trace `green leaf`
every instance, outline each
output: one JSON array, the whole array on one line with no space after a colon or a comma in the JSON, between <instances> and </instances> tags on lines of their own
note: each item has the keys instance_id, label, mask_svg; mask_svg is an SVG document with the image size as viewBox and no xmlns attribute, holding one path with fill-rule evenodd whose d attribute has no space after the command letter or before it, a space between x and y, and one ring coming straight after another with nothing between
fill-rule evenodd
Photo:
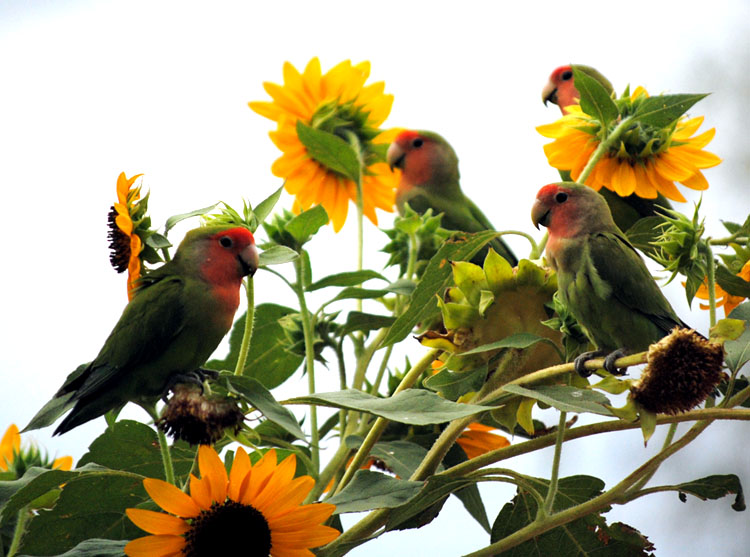
<instances>
[{"instance_id":1,"label":"green leaf","mask_svg":"<svg viewBox=\"0 0 750 557\"><path fill-rule=\"evenodd\" d=\"M306 290L313 291L326 287L333 286L345 287L350 286L356 286L375 278L386 281L387 279L379 273L371 270L360 270L362 271L344 272L328 276L310 285Z\"/></svg>"},{"instance_id":2,"label":"green leaf","mask_svg":"<svg viewBox=\"0 0 750 557\"><path fill-rule=\"evenodd\" d=\"M254 232L272 211L279 199L284 186L282 185L268 197L259 203L253 211L254 217L254 227L252 231Z\"/></svg>"},{"instance_id":3,"label":"green leaf","mask_svg":"<svg viewBox=\"0 0 750 557\"><path fill-rule=\"evenodd\" d=\"M406 478L410 477L420 464L428 452L424 447L412 442L403 440L394 440L396 441L379 442L371 450L370 455L383 461L394 474L401 478Z\"/></svg>"},{"instance_id":4,"label":"green leaf","mask_svg":"<svg viewBox=\"0 0 750 557\"><path fill-rule=\"evenodd\" d=\"M746 298L750 297L750 283L739 276L734 274L725 267L720 265L716 267L716 281L725 291L734 296L740 296Z\"/></svg>"},{"instance_id":5,"label":"green leaf","mask_svg":"<svg viewBox=\"0 0 750 557\"><path fill-rule=\"evenodd\" d=\"M423 385L430 390L441 393L444 398L454 401L466 393L479 390L486 380L488 367L485 365L471 371L461 372L453 372L447 369L442 370L436 374L429 377L423 381Z\"/></svg>"},{"instance_id":6,"label":"green leaf","mask_svg":"<svg viewBox=\"0 0 750 557\"><path fill-rule=\"evenodd\" d=\"M574 67L573 69L575 86L580 95L580 105L582 110L587 114L597 119L605 128L619 116L619 111L609 92L600 82L583 71Z\"/></svg>"},{"instance_id":7,"label":"green leaf","mask_svg":"<svg viewBox=\"0 0 750 557\"><path fill-rule=\"evenodd\" d=\"M750 302L744 302L738 306L730 313L729 317L735 319L740 319L745 321L747 325L741 336L735 340L725 342L724 347L726 355L725 361L729 369L736 374L750 359Z\"/></svg>"},{"instance_id":8,"label":"green leaf","mask_svg":"<svg viewBox=\"0 0 750 557\"><path fill-rule=\"evenodd\" d=\"M468 260L488 242L499 235L493 231L486 231L473 234L457 233L443 244L427 265L421 280L413 292L409 300L409 304L404 312L395 322L381 345L387 346L403 340L414 328L418 323L427 321L433 316L437 315L438 311L435 301L435 295L441 292L450 284L452 277L450 261L463 261Z\"/></svg>"},{"instance_id":9,"label":"green leaf","mask_svg":"<svg viewBox=\"0 0 750 557\"><path fill-rule=\"evenodd\" d=\"M537 343L542 342L550 344L555 348L559 350L559 348L554 342L547 338L538 336L530 333L517 333L495 342L482 345L468 351L460 353L462 356L481 353L498 349L505 348L525 349Z\"/></svg>"},{"instance_id":10,"label":"green leaf","mask_svg":"<svg viewBox=\"0 0 750 557\"><path fill-rule=\"evenodd\" d=\"M22 477L15 480L0 482L0 525L4 526L14 521L19 510L39 497L58 487L72 477L75 477L75 473L58 470L53 470L37 467L30 467ZM98 466L92 467L99 470Z\"/></svg>"},{"instance_id":11,"label":"green leaf","mask_svg":"<svg viewBox=\"0 0 750 557\"><path fill-rule=\"evenodd\" d=\"M487 411L486 407L468 404L455 403L444 399L433 393L419 389L412 389L401 392L389 398L379 398L356 390L349 389L341 391L316 394L293 398L289 402L295 404L315 404L338 408L342 408L370 413L392 421L414 425L425 425L443 423L459 418Z\"/></svg>"},{"instance_id":12,"label":"green leaf","mask_svg":"<svg viewBox=\"0 0 750 557\"><path fill-rule=\"evenodd\" d=\"M113 427L109 428L92 442L87 453L82 456L78 463L79 467L90 463L94 463L112 470L131 472L146 477L165 479L164 467L156 431L147 425L131 420L122 420L115 423ZM170 448L175 472L178 477L187 477L192 467L197 448L190 449L178 445Z\"/></svg>"},{"instance_id":13,"label":"green leaf","mask_svg":"<svg viewBox=\"0 0 750 557\"><path fill-rule=\"evenodd\" d=\"M395 320L395 317L383 315L372 314L355 311L350 311L347 316L346 323L339 332L339 336L344 336L353 332L358 331L367 332L391 326Z\"/></svg>"},{"instance_id":14,"label":"green leaf","mask_svg":"<svg viewBox=\"0 0 750 557\"><path fill-rule=\"evenodd\" d=\"M385 474L366 470L358 470L352 480L342 491L325 502L336 505L335 514L354 512L359 512L382 508L393 508L402 505L418 494L424 483L420 482L397 479Z\"/></svg>"},{"instance_id":15,"label":"green leaf","mask_svg":"<svg viewBox=\"0 0 750 557\"><path fill-rule=\"evenodd\" d=\"M298 253L289 247L280 245L274 245L259 254L259 266L276 265L294 261L299 257Z\"/></svg>"},{"instance_id":16,"label":"green leaf","mask_svg":"<svg viewBox=\"0 0 750 557\"><path fill-rule=\"evenodd\" d=\"M639 105L633 116L634 120L659 128L663 128L671 124L686 112L696 103L706 97L708 94L675 94L671 95L662 95L654 96L644 99Z\"/></svg>"},{"instance_id":17,"label":"green leaf","mask_svg":"<svg viewBox=\"0 0 750 557\"><path fill-rule=\"evenodd\" d=\"M581 413L593 413L608 416L613 415L603 404L611 405L609 399L600 392L568 386L558 385L548 385L531 388L522 387L518 385L507 385L503 387L504 391L541 401L562 411Z\"/></svg>"},{"instance_id":18,"label":"green leaf","mask_svg":"<svg viewBox=\"0 0 750 557\"><path fill-rule=\"evenodd\" d=\"M127 544L129 540L111 540L95 538L83 541L73 548L66 552L56 557L121 557L124 552L124 548Z\"/></svg>"},{"instance_id":19,"label":"green leaf","mask_svg":"<svg viewBox=\"0 0 750 557\"><path fill-rule=\"evenodd\" d=\"M73 548L78 544L88 539L97 538L121 540L135 538L143 535L143 531L136 527L125 515L125 509L138 506L148 499L142 484L143 477L127 472L105 470L86 472L78 470L67 473L75 475L65 480L65 485L56 504L51 510L40 513L31 521L19 552L30 555L55 555Z\"/></svg>"},{"instance_id":20,"label":"green leaf","mask_svg":"<svg viewBox=\"0 0 750 557\"><path fill-rule=\"evenodd\" d=\"M670 487L681 492L681 500L685 500L683 494L687 493L703 500L715 500L732 494L736 495L734 504L731 507L736 511L745 511L745 504L743 490L738 476L733 474L728 475L713 475Z\"/></svg>"},{"instance_id":21,"label":"green leaf","mask_svg":"<svg viewBox=\"0 0 750 557\"><path fill-rule=\"evenodd\" d=\"M478 484L473 483L468 486L453 493L462 503L467 511L482 527L488 534L492 531L487 515L485 507L478 488ZM444 467L452 467L468 460L466 454L461 446L456 442L450 449L443 460Z\"/></svg>"},{"instance_id":22,"label":"green leaf","mask_svg":"<svg viewBox=\"0 0 750 557\"><path fill-rule=\"evenodd\" d=\"M665 220L661 217L655 216L639 218L626 232L626 236L633 246L648 255L654 253L657 249L654 245L662 232Z\"/></svg>"},{"instance_id":23,"label":"green leaf","mask_svg":"<svg viewBox=\"0 0 750 557\"><path fill-rule=\"evenodd\" d=\"M413 281L406 279L398 279L385 287L386 290L393 293L405 296L410 296L413 292L417 285Z\"/></svg>"},{"instance_id":24,"label":"green leaf","mask_svg":"<svg viewBox=\"0 0 750 557\"><path fill-rule=\"evenodd\" d=\"M300 440L306 441L306 437L293 413L276 401L270 391L254 378L243 376L237 376L226 371L220 375L229 391L241 396L256 408L269 420L282 427Z\"/></svg>"},{"instance_id":25,"label":"green leaf","mask_svg":"<svg viewBox=\"0 0 750 557\"><path fill-rule=\"evenodd\" d=\"M175 225L184 220L192 217L199 216L209 213L211 211L219 205L219 203L212 204L213 205L199 209L189 212L175 215L167 219L164 230L164 236L166 237L168 233Z\"/></svg>"},{"instance_id":26,"label":"green leaf","mask_svg":"<svg viewBox=\"0 0 750 557\"><path fill-rule=\"evenodd\" d=\"M306 148L309 156L324 166L350 179L356 183L359 181L360 167L358 154L350 144L334 134L307 125L301 119L297 121L296 129L298 138Z\"/></svg>"},{"instance_id":27,"label":"green leaf","mask_svg":"<svg viewBox=\"0 0 750 557\"><path fill-rule=\"evenodd\" d=\"M303 357L287 350L288 340L279 322L284 316L295 313L294 309L274 304L260 304L255 308L253 333L249 348L247 361L243 376L256 378L268 389L273 389L288 379L301 365ZM234 370L235 368L244 332L245 314L235 322L229 338L230 351L224 360L210 360L205 367L216 370Z\"/></svg>"},{"instance_id":28,"label":"green leaf","mask_svg":"<svg viewBox=\"0 0 750 557\"><path fill-rule=\"evenodd\" d=\"M153 232L146 237L145 243L149 246L157 250L173 246L166 236L163 235L156 232Z\"/></svg>"},{"instance_id":29,"label":"green leaf","mask_svg":"<svg viewBox=\"0 0 750 557\"><path fill-rule=\"evenodd\" d=\"M435 518L442 507L442 503L450 494L474 484L477 480L470 478L455 476L432 476L426 482L418 494L406 503L393 510L390 514L386 526L386 531L399 530L410 528L418 528L425 525ZM428 511L434 506L439 504L439 508L425 514L424 511ZM413 521L416 517L419 520Z\"/></svg>"},{"instance_id":30,"label":"green leaf","mask_svg":"<svg viewBox=\"0 0 750 557\"><path fill-rule=\"evenodd\" d=\"M286 224L285 229L296 241L300 246L305 243L323 226L327 223L329 219L325 208L321 205L317 205L301 213L293 218Z\"/></svg>"},{"instance_id":31,"label":"green leaf","mask_svg":"<svg viewBox=\"0 0 750 557\"><path fill-rule=\"evenodd\" d=\"M324 304L327 305L333 302L345 299L371 299L380 298L388 294L388 290L382 290L368 289L356 287L348 287L341 290L335 297Z\"/></svg>"}]
</instances>

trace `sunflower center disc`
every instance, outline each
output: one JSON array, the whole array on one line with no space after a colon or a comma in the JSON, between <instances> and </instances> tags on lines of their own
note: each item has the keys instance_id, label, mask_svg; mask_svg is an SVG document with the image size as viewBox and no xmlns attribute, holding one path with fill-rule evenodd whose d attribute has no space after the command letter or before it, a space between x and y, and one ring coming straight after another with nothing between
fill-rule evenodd
<instances>
[{"instance_id":1,"label":"sunflower center disc","mask_svg":"<svg viewBox=\"0 0 750 557\"><path fill-rule=\"evenodd\" d=\"M229 500L221 504L214 503L208 511L204 511L193 520L189 531L185 534L186 542L184 552L187 557L206 557L222 555L244 555L252 557L268 557L271 547L271 533L265 518L258 510L251 506Z\"/></svg>"}]
</instances>

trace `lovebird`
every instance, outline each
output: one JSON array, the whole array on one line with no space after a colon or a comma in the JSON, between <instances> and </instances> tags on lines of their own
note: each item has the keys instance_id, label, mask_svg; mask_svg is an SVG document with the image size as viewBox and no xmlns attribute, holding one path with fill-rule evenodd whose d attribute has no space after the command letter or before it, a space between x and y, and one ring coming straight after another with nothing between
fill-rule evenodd
<instances>
[{"instance_id":1,"label":"lovebird","mask_svg":"<svg viewBox=\"0 0 750 557\"><path fill-rule=\"evenodd\" d=\"M546 256L549 263L557 272L558 290L561 300L582 327L598 350L580 355L575 361L576 371L583 376L591 375L582 365L589 359L606 355L604 368L615 374L614 361L627 353L644 351L653 343L670 333L674 327L689 328L676 314L651 275L638 253L614 222L607 204L601 195L589 187L571 182L548 184L539 190L531 214L533 225L547 227L549 236L546 246Z\"/></svg>"},{"instance_id":2,"label":"lovebird","mask_svg":"<svg viewBox=\"0 0 750 557\"><path fill-rule=\"evenodd\" d=\"M405 130L398 135L387 151L387 161L391 169L398 168L402 170L401 180L397 188L396 203L399 213L403 214L404 204L408 202L409 206L418 213L422 214L431 208L434 214L443 213L441 226L446 229L473 233L495 229L483 213L463 192L460 186L460 177L458 167L458 158L453 148L443 137L434 132ZM488 244L514 267L519 261L501 238L495 238ZM486 249L478 253L486 255Z\"/></svg>"},{"instance_id":3,"label":"lovebird","mask_svg":"<svg viewBox=\"0 0 750 557\"><path fill-rule=\"evenodd\" d=\"M542 91L542 99L545 104L549 101L557 105L564 116L566 107L579 101L580 95L575 85L573 69L579 70L596 80L611 94L615 91L609 80L593 67L578 64L572 65L560 66L553 71ZM606 188L601 188L600 192L605 198L611 209L615 223L625 232L641 218L661 215L660 207L672 209L672 204L660 192L655 199L645 199L633 194L626 197L622 197ZM564 175L562 179L570 179L569 175Z\"/></svg>"},{"instance_id":4,"label":"lovebird","mask_svg":"<svg viewBox=\"0 0 750 557\"><path fill-rule=\"evenodd\" d=\"M119 409L130 401L143 405L152 404L177 382L201 382L206 377L202 366L232 326L239 299L243 277L254 274L260 263L252 232L243 227L223 226L208 226L188 231L173 259L140 279L133 298L129 303L95 359L71 373L50 402L42 408L26 429L34 429L51 424L68 409L73 409L54 431L55 436L64 433L113 409Z\"/></svg>"}]
</instances>

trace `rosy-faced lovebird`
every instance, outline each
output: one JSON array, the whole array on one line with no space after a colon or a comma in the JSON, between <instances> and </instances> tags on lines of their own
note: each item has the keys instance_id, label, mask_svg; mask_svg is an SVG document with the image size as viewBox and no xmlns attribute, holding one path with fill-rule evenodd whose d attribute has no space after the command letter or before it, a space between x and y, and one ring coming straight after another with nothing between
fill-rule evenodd
<instances>
[{"instance_id":1,"label":"rosy-faced lovebird","mask_svg":"<svg viewBox=\"0 0 750 557\"><path fill-rule=\"evenodd\" d=\"M177 382L203 380L205 371L200 368L216 348L231 327L239 302L240 287L244 276L252 275L258 267L258 254L252 233L244 227L208 226L188 231L173 259L140 279L135 294L94 360L70 375L53 399L37 416L52 404L59 408L58 416L73 405L72 410L56 429L54 434L62 434L113 409L118 409L129 401L145 405L152 404Z\"/></svg>"},{"instance_id":2,"label":"rosy-faced lovebird","mask_svg":"<svg viewBox=\"0 0 750 557\"><path fill-rule=\"evenodd\" d=\"M614 360L626 353L644 351L650 345L668 334L676 326L688 328L680 319L664 296L637 252L614 222L604 198L591 188L570 182L545 185L538 193L531 213L533 224L546 226L549 234L546 250L548 263L557 271L558 290L561 300L583 328L591 341L595 344L597 351L583 354L576 359L576 371L582 375L591 374L582 367L586 360L607 354L605 369L615 374Z\"/></svg>"},{"instance_id":3,"label":"rosy-faced lovebird","mask_svg":"<svg viewBox=\"0 0 750 557\"><path fill-rule=\"evenodd\" d=\"M434 214L443 213L441 226L446 229L473 233L495 229L483 213L463 192L460 186L458 164L458 158L453 148L443 137L434 132L405 130L399 134L389 148L387 154L387 161L391 168L399 168L402 172L396 195L396 202L398 210L402 215L405 202L418 213L422 214L431 208ZM488 244L514 267L518 261L514 254L501 238L495 238ZM484 260L481 254L486 254L486 250L481 250L479 264Z\"/></svg>"},{"instance_id":4,"label":"rosy-faced lovebird","mask_svg":"<svg viewBox=\"0 0 750 557\"><path fill-rule=\"evenodd\" d=\"M557 105L562 113L566 114L565 108L580 101L580 95L575 85L573 69L579 70L597 81L611 94L615 91L609 80L593 67L576 64L557 67L552 73L542 91L542 99L545 104L549 101ZM612 212L614 222L625 232L641 218L660 215L659 207L671 209L672 205L660 192L655 199L645 199L633 194L624 198L606 188L602 188L600 192L605 198ZM563 175L563 179L570 179L569 175Z\"/></svg>"}]
</instances>

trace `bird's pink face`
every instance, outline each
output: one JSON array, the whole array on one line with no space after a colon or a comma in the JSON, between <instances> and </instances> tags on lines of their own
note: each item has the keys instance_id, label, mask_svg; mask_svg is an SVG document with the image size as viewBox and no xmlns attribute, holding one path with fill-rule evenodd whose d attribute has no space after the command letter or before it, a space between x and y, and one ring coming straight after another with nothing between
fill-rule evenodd
<instances>
[{"instance_id":1,"label":"bird's pink face","mask_svg":"<svg viewBox=\"0 0 750 557\"><path fill-rule=\"evenodd\" d=\"M431 154L433 150L433 142L429 139L412 130L407 130L400 133L389 147L387 154L387 161L391 169L398 168L403 172L403 182L410 184L421 184L429 181L431 174Z\"/></svg>"},{"instance_id":2,"label":"bird's pink face","mask_svg":"<svg viewBox=\"0 0 750 557\"><path fill-rule=\"evenodd\" d=\"M574 99L578 97L578 92L574 85L573 72L570 65L565 65L555 69L550 76L548 82L544 87L542 93L542 98L545 105L548 101L560 106L561 110L565 107L574 103Z\"/></svg>"},{"instance_id":3,"label":"bird's pink face","mask_svg":"<svg viewBox=\"0 0 750 557\"><path fill-rule=\"evenodd\" d=\"M555 184L549 184L540 189L537 195L536 200L532 208L532 222L537 227L541 225L547 227L551 236L565 237L574 234L574 225L577 217L575 203L576 192L569 188Z\"/></svg>"},{"instance_id":4,"label":"bird's pink face","mask_svg":"<svg viewBox=\"0 0 750 557\"><path fill-rule=\"evenodd\" d=\"M252 233L244 227L236 227L213 235L207 239L209 243L206 253L206 257L202 267L203 275L211 282L215 284L239 283L245 275L253 275L259 266L259 257Z\"/></svg>"}]
</instances>

